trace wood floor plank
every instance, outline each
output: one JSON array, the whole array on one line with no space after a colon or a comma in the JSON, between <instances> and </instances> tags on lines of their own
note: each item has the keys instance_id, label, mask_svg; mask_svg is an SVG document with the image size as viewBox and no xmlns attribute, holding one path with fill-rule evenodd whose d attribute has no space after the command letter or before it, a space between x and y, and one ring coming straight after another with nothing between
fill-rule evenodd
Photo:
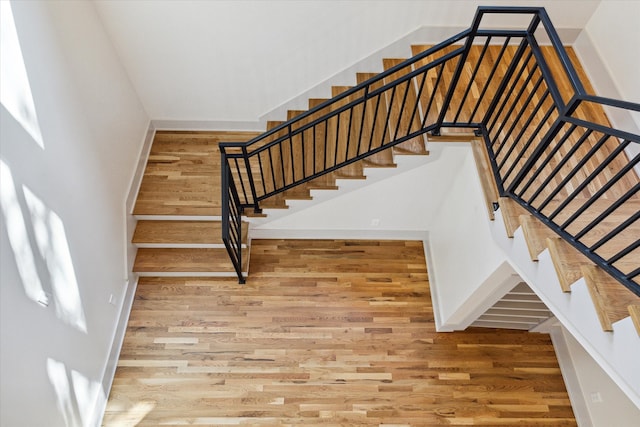
<instances>
[{"instance_id":1,"label":"wood floor plank","mask_svg":"<svg viewBox=\"0 0 640 427\"><path fill-rule=\"evenodd\" d=\"M457 424L478 425L576 426L550 338L546 335L515 331L472 328L464 332L436 333L422 242L414 241L253 240L251 271L245 286L232 279L174 278L140 278L103 425L115 426L124 419L136 419L139 426L175 425L362 426L428 426Z\"/></svg>"}]
</instances>

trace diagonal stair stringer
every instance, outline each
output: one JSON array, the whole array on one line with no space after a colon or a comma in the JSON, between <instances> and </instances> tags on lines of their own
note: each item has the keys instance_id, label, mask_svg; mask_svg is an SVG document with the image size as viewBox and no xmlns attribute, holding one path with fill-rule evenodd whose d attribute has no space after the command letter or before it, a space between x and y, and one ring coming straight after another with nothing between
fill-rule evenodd
<instances>
[{"instance_id":1,"label":"diagonal stair stringer","mask_svg":"<svg viewBox=\"0 0 640 427\"><path fill-rule=\"evenodd\" d=\"M563 325L612 379L636 406L640 407L640 371L637 367L637 360L640 353L640 339L634 327L632 317L627 317L613 324L613 332L603 331L593 304L585 279L581 278L571 285L571 293L563 292L548 248L539 254L537 262L532 261L522 227L517 228L513 234L513 238L509 237L503 223L502 213L499 209L496 213L496 220L489 224L494 240L504 251L510 264L527 283L554 314Z\"/></svg>"}]
</instances>

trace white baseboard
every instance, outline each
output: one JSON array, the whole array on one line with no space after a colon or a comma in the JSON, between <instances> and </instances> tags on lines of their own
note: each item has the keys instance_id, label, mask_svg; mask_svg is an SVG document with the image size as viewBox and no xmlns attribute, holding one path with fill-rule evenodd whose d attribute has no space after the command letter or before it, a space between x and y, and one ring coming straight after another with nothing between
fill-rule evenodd
<instances>
[{"instance_id":1,"label":"white baseboard","mask_svg":"<svg viewBox=\"0 0 640 427\"><path fill-rule=\"evenodd\" d=\"M593 427L587 404L584 398L582 389L566 340L562 326L558 323L556 326L552 327L549 332L567 391L569 397L576 421L579 427Z\"/></svg>"},{"instance_id":2,"label":"white baseboard","mask_svg":"<svg viewBox=\"0 0 640 427\"><path fill-rule=\"evenodd\" d=\"M364 229L360 230L344 229L279 229L251 228L251 240L260 239L341 239L347 240L349 239L370 240L424 240L426 235L425 230L386 230L374 229L368 230Z\"/></svg>"},{"instance_id":3,"label":"white baseboard","mask_svg":"<svg viewBox=\"0 0 640 427\"><path fill-rule=\"evenodd\" d=\"M111 347L103 375L101 385L103 392L103 402L97 402L97 413L100 414L100 419L104 416L109 395L112 385L126 331L131 309L134 299L137 286L137 281L125 283L125 291L120 305L119 318L115 329ZM102 425L102 418L100 421L99 425Z\"/></svg>"},{"instance_id":4,"label":"white baseboard","mask_svg":"<svg viewBox=\"0 0 640 427\"><path fill-rule=\"evenodd\" d=\"M206 131L210 130L227 131L247 131L264 132L266 129L266 121L238 121L216 120L180 120L159 119L152 120L152 124L156 130L171 130L194 131Z\"/></svg>"}]
</instances>

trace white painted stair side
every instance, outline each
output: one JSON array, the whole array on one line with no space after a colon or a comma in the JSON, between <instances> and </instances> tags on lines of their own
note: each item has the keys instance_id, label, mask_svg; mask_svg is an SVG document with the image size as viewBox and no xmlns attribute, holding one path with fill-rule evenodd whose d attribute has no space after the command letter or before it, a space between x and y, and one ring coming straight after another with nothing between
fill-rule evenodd
<instances>
[{"instance_id":1,"label":"white painted stair side","mask_svg":"<svg viewBox=\"0 0 640 427\"><path fill-rule=\"evenodd\" d=\"M554 314L562 324L612 379L636 406L640 407L640 340L629 316L613 324L614 332L604 332L601 327L584 279L579 280L571 286L571 293L562 292L548 249L541 253L538 262L531 261L521 227L516 231L512 239L507 236L500 211L498 209L495 221L490 224L491 231L496 243L503 249L511 265Z\"/></svg>"}]
</instances>

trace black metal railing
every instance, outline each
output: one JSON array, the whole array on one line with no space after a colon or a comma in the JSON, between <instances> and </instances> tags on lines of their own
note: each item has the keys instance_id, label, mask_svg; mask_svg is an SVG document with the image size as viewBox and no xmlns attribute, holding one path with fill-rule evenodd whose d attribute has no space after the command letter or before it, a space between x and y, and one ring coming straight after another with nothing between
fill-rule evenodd
<instances>
[{"instance_id":1,"label":"black metal railing","mask_svg":"<svg viewBox=\"0 0 640 427\"><path fill-rule=\"evenodd\" d=\"M471 28L356 86L246 143L224 143L220 145L223 157L223 237L242 282L241 244L235 238L241 235L241 216L244 209L260 210L261 202L393 146L423 142L425 133L440 134L442 129L470 128L485 141L500 194L515 200L633 292L640 295L640 250L638 177L634 169L640 160L640 155L626 154L625 149L640 142L640 136L611 127L602 111L602 105L640 112L639 104L597 97L587 93L544 8L500 7L479 7ZM483 18L493 14L510 14L527 17L528 22L525 29L482 29ZM550 46L539 46L538 39L549 40Z\"/></svg>"}]
</instances>

